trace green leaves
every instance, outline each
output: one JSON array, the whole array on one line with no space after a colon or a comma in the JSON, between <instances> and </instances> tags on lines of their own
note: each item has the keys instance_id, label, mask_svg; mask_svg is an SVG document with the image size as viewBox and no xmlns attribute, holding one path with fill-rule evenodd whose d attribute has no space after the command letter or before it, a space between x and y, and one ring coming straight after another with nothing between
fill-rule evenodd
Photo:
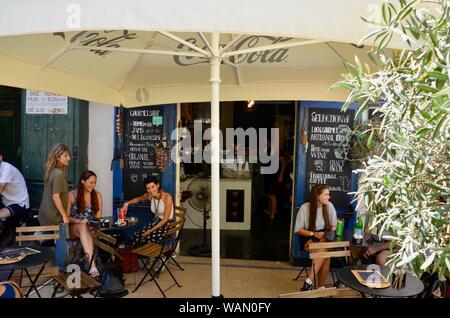
<instances>
[{"instance_id":1,"label":"green leaves","mask_svg":"<svg viewBox=\"0 0 450 318\"><path fill-rule=\"evenodd\" d=\"M396 7L387 0L381 7L382 20L374 31L362 40L373 39L375 46L368 54L370 60L379 68L373 73L356 58L354 64L346 64L347 73L344 80L333 86L348 89L348 95L342 109L352 104L359 105L356 117L360 119L369 106L377 105L379 117L357 125L348 137L352 145L352 158L358 162L364 179L355 195L364 204L372 224L379 223L392 234L394 251L391 263L394 267L405 267L419 274L430 267L443 277L445 270L450 270L450 122L450 14L448 1L402 1ZM393 52L387 49L394 34L399 35L411 44L411 49Z\"/></svg>"}]
</instances>

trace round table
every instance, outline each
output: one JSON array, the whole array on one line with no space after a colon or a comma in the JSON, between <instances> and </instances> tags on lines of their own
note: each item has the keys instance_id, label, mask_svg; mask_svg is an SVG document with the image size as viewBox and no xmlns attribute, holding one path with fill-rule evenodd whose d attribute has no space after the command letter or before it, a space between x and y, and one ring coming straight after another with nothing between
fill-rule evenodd
<instances>
[{"instance_id":1,"label":"round table","mask_svg":"<svg viewBox=\"0 0 450 318\"><path fill-rule=\"evenodd\" d=\"M47 262L51 260L54 256L54 252L52 248L40 246L14 246L0 249L0 253L5 251L9 251L18 249L26 247L39 251L40 253L28 255L20 261L15 263L10 264L0 265L0 271L11 271L8 280L10 279L12 275L15 270L24 270L30 281L31 285L28 291L25 295L27 298L33 288L35 289L39 297L40 297L38 290L35 285L39 278ZM41 267L33 281L27 269L28 268L33 267L41 265Z\"/></svg>"},{"instance_id":2,"label":"round table","mask_svg":"<svg viewBox=\"0 0 450 318\"><path fill-rule=\"evenodd\" d=\"M363 297L367 294L379 297L412 297L421 293L424 288L422 281L408 273L406 273L405 280L405 287L398 289L396 289L391 286L386 288L371 288L361 284L357 279L352 272L352 270L364 270L368 269L368 266L351 266L340 269L337 273L337 281L342 284L361 293ZM389 267L380 267L380 272L387 278L389 271Z\"/></svg>"}]
</instances>

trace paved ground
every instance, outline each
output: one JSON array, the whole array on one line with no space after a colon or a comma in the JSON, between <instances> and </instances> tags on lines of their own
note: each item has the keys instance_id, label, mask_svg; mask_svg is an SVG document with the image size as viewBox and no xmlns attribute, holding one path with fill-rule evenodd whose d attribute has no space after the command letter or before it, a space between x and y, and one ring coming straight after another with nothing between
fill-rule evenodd
<instances>
[{"instance_id":1,"label":"paved ground","mask_svg":"<svg viewBox=\"0 0 450 318\"><path fill-rule=\"evenodd\" d=\"M286 262L256 261L246 260L221 259L221 293L228 298L273 298L282 293L296 292L303 283L304 277L296 281L292 281L298 272L298 268L292 266ZM178 256L177 260L186 270L182 271L173 265L169 265L177 279L183 287L173 287L166 292L168 298L211 298L211 267L209 258L190 257ZM140 287L136 293L131 292L145 273L141 271L136 273L126 274L126 283L129 293L126 297L157 298L162 297L154 282L149 282ZM169 287L173 282L167 272L163 271L160 275L159 282L163 289ZM53 287L45 286L39 291L43 297L50 297ZM34 298L38 296L34 294L30 297ZM93 297L87 293L85 297Z\"/></svg>"}]
</instances>

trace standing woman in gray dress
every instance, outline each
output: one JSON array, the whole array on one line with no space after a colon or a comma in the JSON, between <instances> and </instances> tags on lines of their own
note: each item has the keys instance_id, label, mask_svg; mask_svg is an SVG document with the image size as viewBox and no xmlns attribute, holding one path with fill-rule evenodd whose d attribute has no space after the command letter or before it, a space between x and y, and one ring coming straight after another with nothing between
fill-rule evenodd
<instances>
[{"instance_id":1,"label":"standing woman in gray dress","mask_svg":"<svg viewBox=\"0 0 450 318\"><path fill-rule=\"evenodd\" d=\"M39 222L41 226L58 225L61 223L69 223L69 218L66 214L68 191L68 184L67 169L70 159L69 146L59 143L54 145L48 155L45 172L44 182L44 191L39 210Z\"/></svg>"}]
</instances>

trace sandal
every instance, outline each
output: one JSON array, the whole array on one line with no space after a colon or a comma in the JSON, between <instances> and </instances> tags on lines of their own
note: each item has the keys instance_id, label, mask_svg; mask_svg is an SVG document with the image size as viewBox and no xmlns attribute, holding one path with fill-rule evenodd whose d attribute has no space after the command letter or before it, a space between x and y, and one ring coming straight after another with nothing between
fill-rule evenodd
<instances>
[{"instance_id":1,"label":"sandal","mask_svg":"<svg viewBox=\"0 0 450 318\"><path fill-rule=\"evenodd\" d=\"M98 277L100 274L97 268L95 266L93 267L89 270L89 275L94 278Z\"/></svg>"}]
</instances>

